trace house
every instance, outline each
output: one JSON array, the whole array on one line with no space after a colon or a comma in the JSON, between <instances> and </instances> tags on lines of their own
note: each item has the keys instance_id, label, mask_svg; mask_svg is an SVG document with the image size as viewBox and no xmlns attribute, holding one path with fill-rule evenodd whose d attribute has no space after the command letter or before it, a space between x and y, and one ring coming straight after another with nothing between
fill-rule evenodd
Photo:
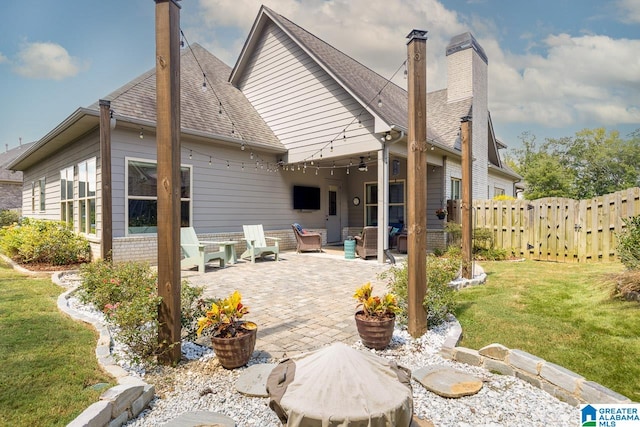
<instances>
[{"instance_id":1,"label":"house","mask_svg":"<svg viewBox=\"0 0 640 427\"><path fill-rule=\"evenodd\" d=\"M10 150L6 147L5 152L0 153L0 211L5 210L21 210L22 206L23 188L23 176L22 172L18 171L9 170L7 166L9 164L24 152L31 144L24 144L20 143L20 145Z\"/></svg>"},{"instance_id":2,"label":"house","mask_svg":"<svg viewBox=\"0 0 640 427\"><path fill-rule=\"evenodd\" d=\"M369 225L404 223L406 218L407 135L407 92L267 7L262 6L235 65L232 69L196 43L181 51L181 223L192 226L206 240L242 240L242 224L261 223L268 235L281 237L284 249L296 247L290 224L296 222L322 233L324 243L338 243ZM9 165L25 176L23 215L67 221L90 239L95 256L100 256L102 197L111 196L112 206L113 259L156 260L156 210L155 68L105 97L111 107L111 195L103 195L101 183L98 103L77 110ZM428 93L428 213L446 205L447 200L460 198L461 158L459 130L461 117L472 115L474 198L487 198L499 193L513 195L518 176L502 163L499 150L505 146L496 140L487 105L488 58L470 32L453 38L446 51L448 66L448 88ZM445 247L444 222L433 215L427 215L428 247ZM379 226L379 260L389 237ZM32 188L44 188L41 193L32 193Z\"/></svg>"}]
</instances>

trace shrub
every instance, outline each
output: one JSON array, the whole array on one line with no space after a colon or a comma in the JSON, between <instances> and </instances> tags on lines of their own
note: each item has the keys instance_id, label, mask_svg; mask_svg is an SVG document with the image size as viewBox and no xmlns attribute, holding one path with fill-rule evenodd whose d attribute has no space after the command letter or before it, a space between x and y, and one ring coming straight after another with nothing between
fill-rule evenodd
<instances>
[{"instance_id":1,"label":"shrub","mask_svg":"<svg viewBox=\"0 0 640 427\"><path fill-rule=\"evenodd\" d=\"M112 326L115 338L123 345L126 358L135 363L151 366L155 364L155 357L159 354L158 337L158 309L161 299L157 294L157 276L146 263L136 262L113 263L102 260L81 267L82 282L78 292L79 299L86 303L91 303L105 314L107 321ZM204 288L190 286L184 282L181 287L181 312L182 338L195 340L196 320L206 312L207 301L200 298Z\"/></svg>"},{"instance_id":2,"label":"shrub","mask_svg":"<svg viewBox=\"0 0 640 427\"><path fill-rule=\"evenodd\" d=\"M444 228L448 235L448 247L458 246L459 247L461 243L462 228L460 224L453 222L447 222Z\"/></svg>"},{"instance_id":3,"label":"shrub","mask_svg":"<svg viewBox=\"0 0 640 427\"><path fill-rule=\"evenodd\" d=\"M456 306L454 291L448 284L457 277L462 260L458 257L445 257L439 258L432 255L427 255L427 293L422 303L427 315L427 322L429 326L437 326L446 320L447 314L453 312ZM390 290L397 296L400 311L397 315L397 321L401 324L406 324L407 320L408 274L408 266L406 262L398 266L394 266L379 276L383 279L387 279Z\"/></svg>"},{"instance_id":4,"label":"shrub","mask_svg":"<svg viewBox=\"0 0 640 427\"><path fill-rule=\"evenodd\" d=\"M2 251L18 262L26 264L39 263L54 265L63 265L89 261L91 257L90 245L87 239L75 233L65 222L25 218L18 224L14 224L3 229L0 235L0 247Z\"/></svg>"},{"instance_id":5,"label":"shrub","mask_svg":"<svg viewBox=\"0 0 640 427\"><path fill-rule=\"evenodd\" d=\"M611 297L615 298L632 300L638 298L633 296L640 294L640 272L639 268L634 270L630 270L616 275L612 277L614 284L613 289L611 293Z\"/></svg>"},{"instance_id":6,"label":"shrub","mask_svg":"<svg viewBox=\"0 0 640 427\"><path fill-rule=\"evenodd\" d=\"M619 242L617 248L619 257L622 263L630 270L636 270L640 269L640 215L631 218L623 219L626 228L618 235Z\"/></svg>"},{"instance_id":7,"label":"shrub","mask_svg":"<svg viewBox=\"0 0 640 427\"><path fill-rule=\"evenodd\" d=\"M483 249L491 249L494 244L494 238L493 233L490 229L486 228L475 228L473 235L473 244L472 242L473 249L473 253L477 253Z\"/></svg>"},{"instance_id":8,"label":"shrub","mask_svg":"<svg viewBox=\"0 0 640 427\"><path fill-rule=\"evenodd\" d=\"M0 228L12 225L18 223L20 219L20 216L18 212L13 210L9 210L5 209L6 210L0 210Z\"/></svg>"},{"instance_id":9,"label":"shrub","mask_svg":"<svg viewBox=\"0 0 640 427\"><path fill-rule=\"evenodd\" d=\"M493 197L493 200L498 201L508 201L517 200L515 197L504 194L500 194Z\"/></svg>"}]
</instances>

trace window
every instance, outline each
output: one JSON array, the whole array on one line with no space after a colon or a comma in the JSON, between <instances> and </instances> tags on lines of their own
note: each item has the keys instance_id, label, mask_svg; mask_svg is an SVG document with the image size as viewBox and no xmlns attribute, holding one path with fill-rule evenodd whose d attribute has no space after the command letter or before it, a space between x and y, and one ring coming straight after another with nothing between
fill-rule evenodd
<instances>
[{"instance_id":1,"label":"window","mask_svg":"<svg viewBox=\"0 0 640 427\"><path fill-rule=\"evenodd\" d=\"M389 204L388 223L405 223L405 183L402 179L389 183ZM378 207L377 194L378 188L377 183L365 183L365 225L377 225L377 219Z\"/></svg>"},{"instance_id":2,"label":"window","mask_svg":"<svg viewBox=\"0 0 640 427\"><path fill-rule=\"evenodd\" d=\"M505 190L503 188L495 187L494 188L494 197L498 196L503 195L505 194Z\"/></svg>"},{"instance_id":3,"label":"window","mask_svg":"<svg viewBox=\"0 0 640 427\"><path fill-rule=\"evenodd\" d=\"M41 212L44 212L46 207L46 192L45 179L44 177L39 180L39 208Z\"/></svg>"},{"instance_id":4,"label":"window","mask_svg":"<svg viewBox=\"0 0 640 427\"><path fill-rule=\"evenodd\" d=\"M35 208L36 204L35 199L35 193L36 183L34 182L32 182L31 195L31 209L32 213L35 213Z\"/></svg>"},{"instance_id":5,"label":"window","mask_svg":"<svg viewBox=\"0 0 640 427\"><path fill-rule=\"evenodd\" d=\"M135 160L127 160L127 229L129 234L157 233L157 164L151 161ZM188 227L191 223L191 167L182 166L180 171L181 187L180 193L181 199L181 227Z\"/></svg>"},{"instance_id":6,"label":"window","mask_svg":"<svg viewBox=\"0 0 640 427\"><path fill-rule=\"evenodd\" d=\"M78 164L78 195L79 231L88 234L96 234L96 159L94 158L82 162Z\"/></svg>"},{"instance_id":7,"label":"window","mask_svg":"<svg viewBox=\"0 0 640 427\"><path fill-rule=\"evenodd\" d=\"M74 167L73 166L60 170L60 191L61 189L60 198L60 220L72 226L73 226L73 196L74 174Z\"/></svg>"},{"instance_id":8,"label":"window","mask_svg":"<svg viewBox=\"0 0 640 427\"><path fill-rule=\"evenodd\" d=\"M457 178L451 178L451 195L450 199L453 200L457 200L461 199L461 180Z\"/></svg>"}]
</instances>

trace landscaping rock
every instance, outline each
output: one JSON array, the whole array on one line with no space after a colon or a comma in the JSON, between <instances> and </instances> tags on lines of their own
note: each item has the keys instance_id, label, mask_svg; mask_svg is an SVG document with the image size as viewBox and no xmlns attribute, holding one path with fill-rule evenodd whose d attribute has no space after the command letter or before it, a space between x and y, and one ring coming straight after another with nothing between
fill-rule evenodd
<instances>
[{"instance_id":1,"label":"landscaping rock","mask_svg":"<svg viewBox=\"0 0 640 427\"><path fill-rule=\"evenodd\" d=\"M585 381L581 386L581 390L580 397L588 403L600 403L598 404L608 403L616 404L623 403L631 403L630 399L597 383L590 381Z\"/></svg>"},{"instance_id":2,"label":"landscaping rock","mask_svg":"<svg viewBox=\"0 0 640 427\"><path fill-rule=\"evenodd\" d=\"M493 373L497 373L503 375L514 376L514 369L509 365L501 361L488 358L485 358L483 362L483 367Z\"/></svg>"},{"instance_id":3,"label":"landscaping rock","mask_svg":"<svg viewBox=\"0 0 640 427\"><path fill-rule=\"evenodd\" d=\"M278 364L257 364L249 367L241 374L236 383L236 387L237 391L245 395L255 397L270 397L266 389L267 378L273 369Z\"/></svg>"},{"instance_id":4,"label":"landscaping rock","mask_svg":"<svg viewBox=\"0 0 640 427\"><path fill-rule=\"evenodd\" d=\"M112 407L112 403L108 401L100 401L91 405L86 409L75 419L66 426L69 427L101 427L106 425L111 419Z\"/></svg>"},{"instance_id":5,"label":"landscaping rock","mask_svg":"<svg viewBox=\"0 0 640 427\"><path fill-rule=\"evenodd\" d=\"M508 355L509 355L510 349L498 343L493 343L482 348L478 351L480 355L486 357L497 360L504 361L506 360Z\"/></svg>"},{"instance_id":6,"label":"landscaping rock","mask_svg":"<svg viewBox=\"0 0 640 427\"><path fill-rule=\"evenodd\" d=\"M449 367L441 366L429 366L417 370L412 373L415 379L427 389L432 392L440 396L450 398L457 398L476 394L480 391L483 385L482 381L476 377Z\"/></svg>"},{"instance_id":7,"label":"landscaping rock","mask_svg":"<svg viewBox=\"0 0 640 427\"><path fill-rule=\"evenodd\" d=\"M182 414L176 418L163 425L163 427L195 427L199 426L222 427L235 427L236 425L235 421L226 415L208 411L195 411L191 412L187 412Z\"/></svg>"},{"instance_id":8,"label":"landscaping rock","mask_svg":"<svg viewBox=\"0 0 640 427\"><path fill-rule=\"evenodd\" d=\"M540 372L541 377L571 393L576 393L579 389L579 385L583 382L585 378L563 367L549 362L542 365Z\"/></svg>"},{"instance_id":9,"label":"landscaping rock","mask_svg":"<svg viewBox=\"0 0 640 427\"><path fill-rule=\"evenodd\" d=\"M479 354L477 350L471 349L464 347L456 347L455 358L459 362L474 366L480 366L482 363L482 359Z\"/></svg>"},{"instance_id":10,"label":"landscaping rock","mask_svg":"<svg viewBox=\"0 0 640 427\"><path fill-rule=\"evenodd\" d=\"M545 360L536 356L518 349L515 349L510 351L509 358L509 363L515 367L533 375L539 375L541 367L545 362Z\"/></svg>"}]
</instances>

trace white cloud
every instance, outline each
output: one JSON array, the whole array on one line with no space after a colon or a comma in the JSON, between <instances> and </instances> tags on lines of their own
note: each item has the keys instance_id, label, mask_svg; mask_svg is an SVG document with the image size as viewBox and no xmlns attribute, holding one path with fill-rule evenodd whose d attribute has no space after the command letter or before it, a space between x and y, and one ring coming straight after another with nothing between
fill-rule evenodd
<instances>
[{"instance_id":1,"label":"white cloud","mask_svg":"<svg viewBox=\"0 0 640 427\"><path fill-rule=\"evenodd\" d=\"M6 62L8 62L8 58L5 56L0 52L0 64Z\"/></svg>"},{"instance_id":2,"label":"white cloud","mask_svg":"<svg viewBox=\"0 0 640 427\"><path fill-rule=\"evenodd\" d=\"M573 37L566 34L548 35L545 41L546 55L498 55L493 62L490 70L490 97L494 116L503 120L540 123L549 126L563 126L582 122L587 126L598 126L640 122L639 107L636 88L640 86L640 62L635 59L640 48L640 40L615 39L605 36L587 36Z\"/></svg>"},{"instance_id":3,"label":"white cloud","mask_svg":"<svg viewBox=\"0 0 640 427\"><path fill-rule=\"evenodd\" d=\"M619 0L615 3L619 10L621 18L621 21L628 23L640 23L640 3L636 0Z\"/></svg>"},{"instance_id":4,"label":"white cloud","mask_svg":"<svg viewBox=\"0 0 640 427\"><path fill-rule=\"evenodd\" d=\"M17 55L17 60L13 70L20 75L28 78L60 80L74 76L85 67L80 60L74 57L70 56L66 49L59 44L48 42L36 42L32 43L25 43Z\"/></svg>"}]
</instances>

